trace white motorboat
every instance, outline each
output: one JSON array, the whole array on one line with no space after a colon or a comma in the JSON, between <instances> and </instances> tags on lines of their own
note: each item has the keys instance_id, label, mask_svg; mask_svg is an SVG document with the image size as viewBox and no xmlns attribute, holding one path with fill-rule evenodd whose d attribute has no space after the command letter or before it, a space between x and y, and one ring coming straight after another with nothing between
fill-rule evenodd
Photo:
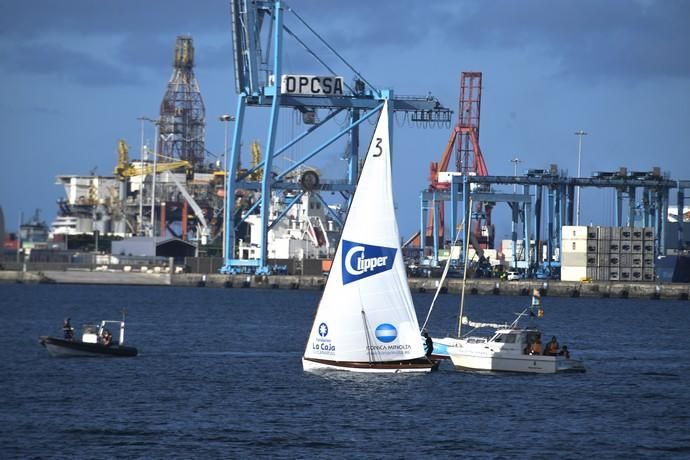
<instances>
[{"instance_id":1,"label":"white motorboat","mask_svg":"<svg viewBox=\"0 0 690 460\"><path fill-rule=\"evenodd\" d=\"M550 352L541 348L542 332L533 325L520 326L520 321L526 317L532 319L539 316L541 309L536 305L527 308L517 316L516 320L511 324L477 323L470 321L464 316L462 324L475 329L461 338L448 337L434 340L434 353L448 356L456 369L461 370L531 373L585 372L583 361L570 358L570 351L565 347L554 346L555 350ZM474 335L476 330L489 329L493 331L489 336Z\"/></svg>"},{"instance_id":2,"label":"white motorboat","mask_svg":"<svg viewBox=\"0 0 690 460\"><path fill-rule=\"evenodd\" d=\"M384 373L429 372L439 365L426 357L421 339L418 322L408 283L401 250L392 192L390 142L390 104L386 98L381 105L379 118L347 216L329 275L313 323L302 361L304 371L327 370L341 370L355 372Z\"/></svg>"},{"instance_id":3,"label":"white motorboat","mask_svg":"<svg viewBox=\"0 0 690 460\"><path fill-rule=\"evenodd\" d=\"M526 317L532 320L543 316L540 292L534 289L531 305L522 311L511 324L475 323L463 315L468 256L465 260L457 333L455 337L432 338L433 346L432 359L450 359L457 370L533 373L584 372L585 368L582 361L570 358L570 353L566 346L559 350L556 342L542 353L541 341L542 332L532 324L525 326L520 325L521 320ZM449 268L449 259L444 270L442 278L427 315L423 327L427 325L439 292ZM470 226L466 224L465 255L469 252ZM484 335L479 335L475 331L489 328L494 332ZM475 328L463 335L463 325ZM472 207L472 198L468 207Z\"/></svg>"}]
</instances>

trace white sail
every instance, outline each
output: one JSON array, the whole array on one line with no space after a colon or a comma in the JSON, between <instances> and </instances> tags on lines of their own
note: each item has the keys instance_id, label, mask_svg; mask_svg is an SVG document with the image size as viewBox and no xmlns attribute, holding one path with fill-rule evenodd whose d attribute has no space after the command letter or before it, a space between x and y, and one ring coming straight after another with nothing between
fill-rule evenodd
<instances>
[{"instance_id":1,"label":"white sail","mask_svg":"<svg viewBox=\"0 0 690 460\"><path fill-rule=\"evenodd\" d=\"M400 247L400 238L395 214L392 189L388 101L385 100L365 161L343 230L328 279L316 315L304 355L305 359L362 363L381 363L417 359L425 356Z\"/></svg>"}]
</instances>

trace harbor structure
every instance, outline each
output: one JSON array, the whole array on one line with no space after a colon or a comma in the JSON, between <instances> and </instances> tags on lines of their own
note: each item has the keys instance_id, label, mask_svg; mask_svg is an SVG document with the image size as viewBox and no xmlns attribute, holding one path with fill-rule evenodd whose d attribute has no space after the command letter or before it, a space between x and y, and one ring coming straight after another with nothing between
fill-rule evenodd
<instances>
[{"instance_id":1,"label":"harbor structure","mask_svg":"<svg viewBox=\"0 0 690 460\"><path fill-rule=\"evenodd\" d=\"M270 272L271 258L328 258L354 188L359 169L359 131L365 121L371 121L382 97L391 99L394 110L408 117L410 121L427 125L450 123L452 113L432 96L410 97L375 87L296 13L279 1L257 3L233 0L231 4L236 90L239 96L236 115L225 118L226 130L233 121L232 144L226 143L224 162L230 149L230 164L206 166L204 149L205 109L193 69L195 53L191 37L177 36L172 72L157 119L140 118L142 126L150 122L157 129L153 149L141 143L140 159L131 160L126 142L118 142L118 162L113 176L58 176L68 196L60 202L60 214L52 226L52 234L107 234L119 238L134 235L156 238L176 237L197 243L202 255L212 245L225 247L223 272ZM452 132L449 155L436 164L436 185L421 193L420 234L435 236L418 240L419 259L432 255L437 263L441 252L455 253L447 247L447 235L453 235L462 221L472 222L475 254L492 250L494 234L490 211L499 203L508 203L511 213L511 260L504 264L534 273L543 263L560 264L563 225L573 225L573 191L583 187L610 188L616 193L615 226L653 228L656 256L671 250L683 251L688 243L682 220L672 228L666 220L670 190L677 189L681 209L689 181L675 181L655 167L652 171L597 172L590 178L570 178L555 165L545 170L533 169L521 176L490 176L479 143L479 116L481 109L481 72L462 72L458 120ZM327 69L323 72L308 70L298 74L282 74L281 67L286 39L296 39L300 46L311 49L285 20L289 16L329 52L346 71L339 72L317 53L310 54ZM258 142L252 142L250 167L241 161L246 109L270 109L263 156ZM305 130L281 146L277 145L279 122L287 111L297 115ZM311 163L317 156L334 155L345 160L342 174L327 178ZM340 114L346 116L345 128L324 134L326 125ZM294 147L312 138L317 140L290 158ZM512 184L513 194L494 190L493 185ZM292 163L287 167L276 166L282 158ZM446 233L448 215L451 231Z\"/></svg>"},{"instance_id":2,"label":"harbor structure","mask_svg":"<svg viewBox=\"0 0 690 460\"><path fill-rule=\"evenodd\" d=\"M235 89L238 96L226 191L225 234L226 259L222 272L227 273L245 272L269 273L269 231L288 214L286 209L276 215L270 208L274 192L283 192L294 197L287 208L300 201L301 196L308 193L316 197L340 227L343 219L333 209L346 210L355 188L360 166L359 130L362 124L378 114L383 99L389 99L394 111L407 115L410 121L427 125L442 124L450 121L451 112L432 96L397 96L392 91L374 86L327 42L292 8L288 8L280 1L256 2L245 0L231 0ZM241 170L239 160L245 124L245 109L269 109L264 155L260 164L246 172ZM285 49L284 38L294 39L316 62L317 70L310 70L300 74L285 74L282 70ZM246 258L238 250L238 230L248 219L259 219L261 232L257 241L251 241L257 250L253 258ZM280 147L276 142L281 114L287 111L297 113L307 128ZM345 158L340 176L333 178L320 177L315 171L304 168L318 156L323 157L330 154ZM302 153L281 171L276 166L278 161L298 145L307 153ZM239 191L250 191L256 200L248 210L238 205L235 198ZM339 113L345 116L344 128L331 122ZM329 193L338 193L340 203L332 203ZM316 52L314 46L328 50L328 57ZM352 79L346 79L335 67L352 74ZM250 175L261 170L261 180L252 179ZM297 28L304 31L305 38L296 34Z\"/></svg>"}]
</instances>

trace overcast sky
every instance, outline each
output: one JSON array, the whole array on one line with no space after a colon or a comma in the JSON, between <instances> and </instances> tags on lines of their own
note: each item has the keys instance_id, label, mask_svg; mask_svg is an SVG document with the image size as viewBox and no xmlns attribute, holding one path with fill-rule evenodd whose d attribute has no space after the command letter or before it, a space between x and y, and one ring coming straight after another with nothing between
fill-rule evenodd
<instances>
[{"instance_id":1,"label":"overcast sky","mask_svg":"<svg viewBox=\"0 0 690 460\"><path fill-rule=\"evenodd\" d=\"M483 71L480 142L491 174L512 174L514 156L521 159L520 169L547 168L552 162L574 175L577 169L577 130L584 129L582 175L626 167L632 170L649 170L656 165L676 179L690 179L690 2L679 0L478 1L440 0L422 2L409 0L332 2L298 0L286 2L372 83L400 94L424 95L430 92L456 112L461 71ZM56 201L64 192L53 181L58 174L113 174L118 138L125 138L137 153L140 134L139 116L155 117L172 71L171 62L176 35L189 34L195 39L197 76L207 112L206 148L215 155L223 151L223 128L216 116L234 112L235 101L229 7L227 1L52 1L6 0L0 20L0 108L2 132L0 180L0 201L9 228L15 228L21 211L27 219L38 207L48 223L56 216ZM449 129L425 129L405 126L395 129L394 180L402 235L412 234L419 222L419 191L427 186L428 163L439 159L448 137ZM585 192L583 220L605 225L611 224L612 196L601 192ZM287 73L310 73L313 67L293 48L283 70ZM265 123L249 127L261 141L265 136ZM508 211L499 206L495 212L499 220ZM497 238L504 238L508 229L499 228ZM152 142L153 131L147 126L146 138ZM342 72L348 82L354 75Z\"/></svg>"}]
</instances>

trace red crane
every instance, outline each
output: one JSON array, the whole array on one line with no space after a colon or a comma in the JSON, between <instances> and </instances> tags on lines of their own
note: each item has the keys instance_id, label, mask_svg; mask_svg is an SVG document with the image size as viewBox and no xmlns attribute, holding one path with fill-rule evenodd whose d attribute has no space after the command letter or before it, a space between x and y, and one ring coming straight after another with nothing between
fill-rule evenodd
<instances>
[{"instance_id":1,"label":"red crane","mask_svg":"<svg viewBox=\"0 0 690 460\"><path fill-rule=\"evenodd\" d=\"M449 140L439 162L431 162L430 167L430 190L450 190L450 181L439 181L439 172L448 171L454 145L456 153L456 171L464 174L484 176L488 175L488 170L479 145L479 134L481 99L481 72L462 72L461 76L458 118L458 122L451 132ZM494 204L478 202L474 211L476 219L473 231L474 236L482 249L494 248L494 230L491 220L491 212ZM442 244L444 240L444 202L437 202L439 222L436 227L438 242ZM432 237L434 213L430 213L426 232L427 242Z\"/></svg>"}]
</instances>

